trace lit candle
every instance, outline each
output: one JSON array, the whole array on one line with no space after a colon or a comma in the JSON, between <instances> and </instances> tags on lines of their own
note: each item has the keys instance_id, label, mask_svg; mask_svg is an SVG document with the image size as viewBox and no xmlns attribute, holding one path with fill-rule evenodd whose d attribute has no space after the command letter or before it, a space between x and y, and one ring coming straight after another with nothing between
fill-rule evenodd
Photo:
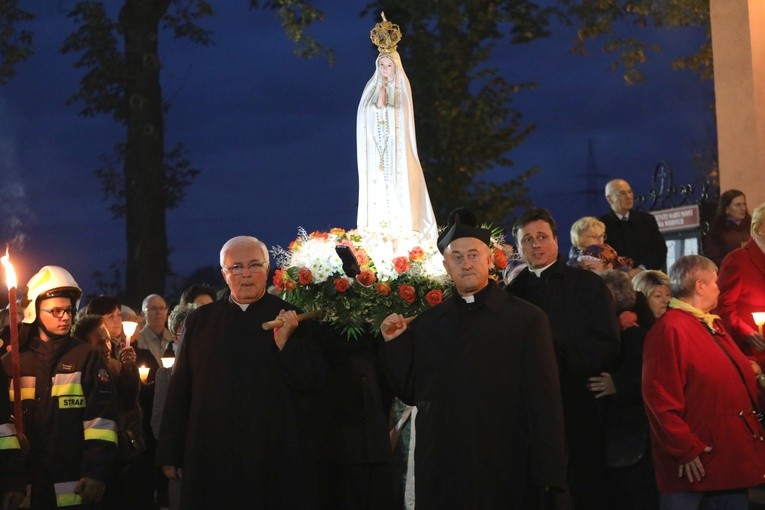
<instances>
[{"instance_id":1,"label":"lit candle","mask_svg":"<svg viewBox=\"0 0 765 510\"><path fill-rule=\"evenodd\" d=\"M752 315L753 318L755 323L758 327L759 334L762 336L763 334L763 326L765 323L765 312L753 312Z\"/></svg>"},{"instance_id":2,"label":"lit candle","mask_svg":"<svg viewBox=\"0 0 765 510\"><path fill-rule=\"evenodd\" d=\"M17 278L9 257L9 249L7 245L5 256L0 257L0 261L5 268L6 282L9 292L9 320L11 349L12 383L14 398L14 422L17 436L22 443L25 439L23 431L23 421L22 400L20 384L21 377L20 370L20 360L18 336L18 326L17 305L16 301L17 293Z\"/></svg>"},{"instance_id":3,"label":"lit candle","mask_svg":"<svg viewBox=\"0 0 765 510\"><path fill-rule=\"evenodd\" d=\"M163 357L161 358L162 366L165 368L172 368L174 364L175 358L173 357Z\"/></svg>"},{"instance_id":4,"label":"lit candle","mask_svg":"<svg viewBox=\"0 0 765 510\"><path fill-rule=\"evenodd\" d=\"M148 379L150 368L142 364L139 368L138 366L139 376L142 383L146 384L146 383Z\"/></svg>"},{"instance_id":5,"label":"lit candle","mask_svg":"<svg viewBox=\"0 0 765 510\"><path fill-rule=\"evenodd\" d=\"M122 325L123 331L126 337L127 342L129 343L130 337L131 339L138 325L136 321L122 321Z\"/></svg>"}]
</instances>

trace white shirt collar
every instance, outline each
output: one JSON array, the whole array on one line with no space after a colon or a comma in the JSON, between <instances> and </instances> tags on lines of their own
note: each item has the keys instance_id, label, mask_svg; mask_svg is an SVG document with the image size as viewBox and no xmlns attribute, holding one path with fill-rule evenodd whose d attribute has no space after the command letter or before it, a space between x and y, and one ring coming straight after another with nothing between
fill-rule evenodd
<instances>
[{"instance_id":1,"label":"white shirt collar","mask_svg":"<svg viewBox=\"0 0 765 510\"><path fill-rule=\"evenodd\" d=\"M529 271L536 275L537 277L541 277L541 273L545 270L553 265L556 261L553 261L553 262L541 268L533 269L529 268Z\"/></svg>"},{"instance_id":2,"label":"white shirt collar","mask_svg":"<svg viewBox=\"0 0 765 510\"><path fill-rule=\"evenodd\" d=\"M238 306L239 306L242 311L246 311L250 304L243 304L238 302L232 297L231 296L231 301Z\"/></svg>"}]
</instances>

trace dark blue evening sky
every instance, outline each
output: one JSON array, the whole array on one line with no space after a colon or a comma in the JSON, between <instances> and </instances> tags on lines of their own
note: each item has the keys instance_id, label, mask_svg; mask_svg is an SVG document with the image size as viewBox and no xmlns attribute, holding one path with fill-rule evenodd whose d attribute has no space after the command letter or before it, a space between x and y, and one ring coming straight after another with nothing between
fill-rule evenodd
<instances>
[{"instance_id":1,"label":"dark blue evening sky","mask_svg":"<svg viewBox=\"0 0 765 510\"><path fill-rule=\"evenodd\" d=\"M303 60L295 57L272 12L248 10L246 1L218 2L216 16L204 23L214 32L215 46L203 47L166 38L161 41L162 76L165 98L172 104L165 124L167 145L184 140L194 164L203 170L180 207L167 213L172 269L181 274L216 263L219 247L232 235L255 234L269 245L287 245L301 225L308 230L355 226L357 194L355 114L363 86L373 73L376 53L367 36L376 19L358 17L363 3L344 10L345 2L316 2L328 15L311 31L337 54L334 68L321 59ZM606 207L601 188L608 178L625 177L639 194L649 190L652 169L660 159L671 162L678 181L700 183L701 178L693 166L693 153L715 143L712 113L707 109L713 100L712 82L702 82L691 72L670 70L670 58L693 51L702 37L697 29L654 29L637 33L666 46L646 67L647 81L631 87L624 84L620 74L606 70L612 56L602 54L595 43L588 58L567 53L575 31L554 26L554 36L524 45L498 45L495 61L510 82L537 81L537 89L520 93L514 102L526 121L538 127L521 147L510 154L516 167L493 172L498 179L538 164L542 170L528 182L535 205L550 207L559 224L561 246L567 248L569 223L584 214L600 214ZM79 118L77 106L65 106L65 99L76 91L79 72L72 67L73 57L56 53L72 24L65 16L68 2L46 3L47 7L36 7L36 54L0 92L0 242L23 234L23 248L14 255L20 280L25 281L43 264L57 264L69 268L81 285L93 291L92 273L125 258L124 222L111 219L94 174L100 154L107 153L123 134L108 118ZM595 200L586 193L589 140L600 173ZM415 114L429 105L415 104Z\"/></svg>"}]
</instances>

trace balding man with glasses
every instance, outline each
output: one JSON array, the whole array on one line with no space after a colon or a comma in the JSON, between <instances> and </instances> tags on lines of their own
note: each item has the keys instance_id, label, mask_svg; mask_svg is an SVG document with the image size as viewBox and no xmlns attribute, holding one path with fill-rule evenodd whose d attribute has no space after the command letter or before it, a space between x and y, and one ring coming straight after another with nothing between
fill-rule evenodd
<instances>
[{"instance_id":1,"label":"balding man with glasses","mask_svg":"<svg viewBox=\"0 0 765 510\"><path fill-rule=\"evenodd\" d=\"M167 477L182 479L181 507L185 509L237 508L245 501L250 508L315 508L317 499L315 469L307 455L305 427L298 402L303 393L320 389L326 378L326 365L310 334L310 324L298 325L296 307L266 292L269 267L268 251L264 243L251 236L237 236L226 242L220 252L221 272L230 290L230 297L199 308L187 317L182 349L175 363L162 420L157 458ZM284 325L272 332L263 329L261 324L279 317Z\"/></svg>"}]
</instances>

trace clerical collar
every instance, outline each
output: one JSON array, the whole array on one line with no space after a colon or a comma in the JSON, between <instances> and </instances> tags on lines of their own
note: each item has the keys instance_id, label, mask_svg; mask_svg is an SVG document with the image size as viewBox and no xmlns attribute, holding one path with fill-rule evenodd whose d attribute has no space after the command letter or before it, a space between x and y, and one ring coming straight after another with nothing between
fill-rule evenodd
<instances>
[{"instance_id":1,"label":"clerical collar","mask_svg":"<svg viewBox=\"0 0 765 510\"><path fill-rule=\"evenodd\" d=\"M471 309L480 305L483 300L485 295L489 292L490 287L493 285L493 281L490 279L485 287L481 289L473 294L467 295L465 296L457 294L468 306Z\"/></svg>"},{"instance_id":2,"label":"clerical collar","mask_svg":"<svg viewBox=\"0 0 765 510\"><path fill-rule=\"evenodd\" d=\"M556 260L551 263L541 268L534 269L530 268L529 267L529 271L537 276L538 278L541 277L542 272L543 272L557 262L557 260Z\"/></svg>"},{"instance_id":3,"label":"clerical collar","mask_svg":"<svg viewBox=\"0 0 765 510\"><path fill-rule=\"evenodd\" d=\"M246 311L250 305L252 303L244 304L240 303L236 301L233 297L229 297L230 301L239 307L242 311Z\"/></svg>"}]
</instances>

